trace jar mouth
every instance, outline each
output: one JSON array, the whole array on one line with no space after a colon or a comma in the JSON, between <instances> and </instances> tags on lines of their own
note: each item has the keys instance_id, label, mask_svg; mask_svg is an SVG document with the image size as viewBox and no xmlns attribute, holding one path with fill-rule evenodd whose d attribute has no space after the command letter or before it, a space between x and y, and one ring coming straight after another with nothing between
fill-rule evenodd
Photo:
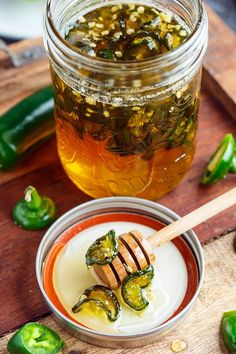
<instances>
[{"instance_id":1,"label":"jar mouth","mask_svg":"<svg viewBox=\"0 0 236 354\"><path fill-rule=\"evenodd\" d=\"M82 52L74 46L64 39L56 27L54 23L53 18L51 11L51 6L52 0L48 0L46 8L48 16L46 22L48 19L48 24L46 23L46 29L49 25L55 40L60 41L61 49L71 54L79 62L86 61L88 65L95 66L100 65L104 68L104 63L108 67L114 68L118 68L122 66L122 70L129 70L134 67L149 67L154 64L157 65L162 63L167 57L169 61L177 57L187 50L188 47L192 45L196 39L198 35L199 29L203 19L203 11L204 7L201 0L197 0L197 7L199 11L198 18L186 41L182 42L179 46L167 52L162 53L157 56L141 60L124 61L120 60L117 62L110 60L105 59L98 57L92 57L87 54ZM128 3L124 1L120 1L120 3ZM134 3L136 1L131 1Z\"/></svg>"},{"instance_id":2,"label":"jar mouth","mask_svg":"<svg viewBox=\"0 0 236 354\"><path fill-rule=\"evenodd\" d=\"M136 89L141 88L146 90L152 90L153 86L166 89L184 77L189 81L200 67L202 58L205 52L207 45L207 16L201 0L174 0L178 3L182 2L186 4L190 4L196 8L189 9L179 6L180 8L188 18L189 26L191 31L187 39L180 45L174 49L154 57L143 60L127 61L119 61L117 62L87 55L66 41L60 31L60 26L68 20L65 18L71 8L75 11L75 7L86 3L86 1L72 0L57 1L56 6L53 0L48 0L45 21L45 26L44 41L46 50L52 63L58 72L62 76L66 73L70 73L70 80L74 82L74 87L78 86L78 79L90 85L98 85L108 87L122 87L126 88L130 87ZM104 2L97 1L92 1L102 6L117 4L117 0L108 0ZM132 3L143 4L143 0L132 1ZM131 0L123 1L118 2L124 4L131 3ZM156 7L153 0L151 0L151 6ZM140 71L142 74L142 80L140 80ZM162 0L158 0L161 5ZM159 7L164 9L164 5ZM144 5L148 5L147 1ZM178 13L177 9L174 13ZM95 8L94 5L90 8ZM88 7L86 9L88 13Z\"/></svg>"}]
</instances>

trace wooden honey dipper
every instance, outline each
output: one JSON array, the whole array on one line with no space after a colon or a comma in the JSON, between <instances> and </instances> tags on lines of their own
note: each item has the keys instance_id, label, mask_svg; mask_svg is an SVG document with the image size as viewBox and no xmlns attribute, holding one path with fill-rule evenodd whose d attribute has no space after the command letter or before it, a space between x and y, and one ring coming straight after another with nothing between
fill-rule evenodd
<instances>
[{"instance_id":1,"label":"wooden honey dipper","mask_svg":"<svg viewBox=\"0 0 236 354\"><path fill-rule=\"evenodd\" d=\"M155 232L146 239L139 231L131 231L128 233L121 234L118 238L119 250L118 254L111 263L104 265L98 265L96 264L93 266L94 270L103 283L105 283L110 289L117 289L127 276L129 274L145 268L155 260L155 256L152 249L166 242L170 241L180 235L235 204L236 202L236 186L234 188L225 193L174 222L163 228Z\"/></svg>"}]
</instances>

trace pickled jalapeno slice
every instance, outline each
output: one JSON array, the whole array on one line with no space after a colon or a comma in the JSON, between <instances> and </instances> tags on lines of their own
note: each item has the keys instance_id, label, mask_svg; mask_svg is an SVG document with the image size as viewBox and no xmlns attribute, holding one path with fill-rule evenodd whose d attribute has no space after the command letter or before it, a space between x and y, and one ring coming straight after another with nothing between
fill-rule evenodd
<instances>
[{"instance_id":1,"label":"pickled jalapeno slice","mask_svg":"<svg viewBox=\"0 0 236 354\"><path fill-rule=\"evenodd\" d=\"M224 136L220 143L218 147L212 156L207 166L201 181L202 184L209 185L214 183L224 178L228 172L233 172L235 167L234 164L235 160L234 157L236 144L233 135L229 133Z\"/></svg>"},{"instance_id":2,"label":"pickled jalapeno slice","mask_svg":"<svg viewBox=\"0 0 236 354\"><path fill-rule=\"evenodd\" d=\"M150 265L145 269L134 273L129 275L125 280L121 287L121 290L122 296L126 304L133 309L137 311L139 311L143 310L147 307L149 303L143 294L143 289L147 288L151 283L152 280L154 276L154 270L153 266Z\"/></svg>"},{"instance_id":3,"label":"pickled jalapeno slice","mask_svg":"<svg viewBox=\"0 0 236 354\"><path fill-rule=\"evenodd\" d=\"M89 248L86 254L86 265L89 267L93 265L94 264L102 265L111 263L118 253L118 242L115 235L115 231L111 229L108 233L102 236L95 241Z\"/></svg>"},{"instance_id":4,"label":"pickled jalapeno slice","mask_svg":"<svg viewBox=\"0 0 236 354\"><path fill-rule=\"evenodd\" d=\"M81 296L80 296L79 300L72 309L73 313L77 313L85 309L88 311L91 311L91 313L99 315L100 311L106 314L107 318L112 322L117 320L119 316L120 312L120 305L115 294L108 288L104 286L100 285L96 285L89 288L85 289Z\"/></svg>"},{"instance_id":5,"label":"pickled jalapeno slice","mask_svg":"<svg viewBox=\"0 0 236 354\"><path fill-rule=\"evenodd\" d=\"M105 6L94 10L84 15L79 17L75 23L68 26L65 37L66 41L91 57L99 57L107 60L118 61L123 61L142 60L156 56L175 48L187 39L188 35L188 30L182 23L178 22L176 18L172 13L163 11L147 6L141 6L137 4L120 4L113 6Z\"/></svg>"}]
</instances>

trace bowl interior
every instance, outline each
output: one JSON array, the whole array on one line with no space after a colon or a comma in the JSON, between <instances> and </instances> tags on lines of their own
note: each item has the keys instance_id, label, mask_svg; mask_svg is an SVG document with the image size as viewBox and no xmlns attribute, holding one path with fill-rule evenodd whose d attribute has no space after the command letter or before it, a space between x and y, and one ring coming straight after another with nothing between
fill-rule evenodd
<instances>
[{"instance_id":1,"label":"bowl interior","mask_svg":"<svg viewBox=\"0 0 236 354\"><path fill-rule=\"evenodd\" d=\"M73 322L75 326L92 329L96 332L113 333L120 335L137 334L152 330L176 317L192 300L199 286L199 273L197 261L193 251L184 238L179 237L155 250L156 260L154 265L155 275L152 284L152 300L147 308L142 314L131 310L123 303L118 291L117 295L122 307L122 314L115 325L109 323L101 327L101 321L82 314L74 315L71 309L84 289L97 283L97 279L93 278L90 271L86 269L84 255L89 245L97 238L114 228L117 235L136 229L142 232L143 236L149 236L153 231L162 228L163 224L156 218L138 213L109 211L89 217L78 222L59 235L50 248L45 260L42 273L44 290L52 303L60 313Z\"/></svg>"}]
</instances>

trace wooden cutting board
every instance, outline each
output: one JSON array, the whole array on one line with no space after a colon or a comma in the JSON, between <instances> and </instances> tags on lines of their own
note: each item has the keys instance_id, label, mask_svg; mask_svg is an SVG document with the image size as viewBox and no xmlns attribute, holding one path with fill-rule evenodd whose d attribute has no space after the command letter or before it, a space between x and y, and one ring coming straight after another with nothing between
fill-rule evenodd
<instances>
[{"instance_id":1,"label":"wooden cutting board","mask_svg":"<svg viewBox=\"0 0 236 354\"><path fill-rule=\"evenodd\" d=\"M48 311L43 302L36 281L34 267L36 251L44 231L36 232L28 232L21 229L12 222L11 211L16 201L22 197L25 187L30 184L36 186L40 192L53 198L58 206L58 214L60 215L77 205L91 199L75 187L66 176L58 160L54 138L37 151L29 156L15 171L7 173L0 173L0 260L2 266L0 272L0 291L4 304L1 310L0 334L17 327L26 322L45 315ZM221 182L210 187L201 186L199 182L205 166L220 139L228 132L232 132L236 137L236 126L235 122L223 106L213 96L210 91L214 79L218 86L217 97L222 93L221 100L224 104L226 96L227 102L226 108L233 107L234 99L230 77L226 82L221 70L228 70L228 65L221 65L222 53L227 53L223 60L228 60L230 54L228 41L222 41L226 38L231 38L230 50L233 51L232 43L236 42L234 35L210 9L210 33L216 29L221 46L220 53L213 34L210 38L209 50L205 60L205 72L199 117L199 127L197 139L197 152L191 170L177 188L166 196L158 201L178 213L183 215L236 185L236 175L231 175ZM13 68L5 54L0 53L0 114L27 95L50 82L48 63L46 59L40 59L20 68ZM196 228L199 239L203 243L227 233L236 228L236 211L234 207ZM11 46L13 51L20 51L38 44L39 40L19 42ZM236 71L235 63L229 63ZM222 79L223 85L219 84Z\"/></svg>"},{"instance_id":2,"label":"wooden cutting board","mask_svg":"<svg viewBox=\"0 0 236 354\"><path fill-rule=\"evenodd\" d=\"M90 345L72 336L63 329L56 323L51 315L40 319L40 323L42 323L57 331L65 343L63 354L143 354L174 354L173 345L175 341L181 341L182 349L180 354L228 354L219 332L220 323L223 312L231 310L235 308L236 296L236 283L235 254L232 245L236 233L232 233L205 246L204 251L206 261L205 264L205 278L202 290L193 308L183 322L176 326L159 338L155 343L142 347L127 349L118 349L104 348ZM7 354L5 350L8 341L13 333L4 335L0 340L0 353ZM227 253L227 257L223 256Z\"/></svg>"}]
</instances>

